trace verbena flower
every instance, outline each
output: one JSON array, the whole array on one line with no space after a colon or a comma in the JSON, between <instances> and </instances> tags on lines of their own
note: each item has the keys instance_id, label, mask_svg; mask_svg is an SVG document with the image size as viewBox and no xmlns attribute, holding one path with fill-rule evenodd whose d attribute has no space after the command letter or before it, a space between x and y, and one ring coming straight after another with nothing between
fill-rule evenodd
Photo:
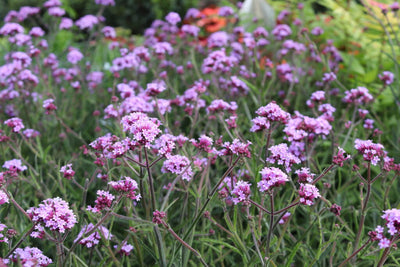
<instances>
[{"instance_id":1,"label":"verbena flower","mask_svg":"<svg viewBox=\"0 0 400 267\"><path fill-rule=\"evenodd\" d=\"M97 190L97 198L95 201L95 206L93 207L89 206L88 205L87 210L95 213L99 213L103 210L111 207L112 203L115 198L116 197L107 191L101 190Z\"/></svg>"},{"instance_id":2,"label":"verbena flower","mask_svg":"<svg viewBox=\"0 0 400 267\"><path fill-rule=\"evenodd\" d=\"M127 256L129 256L134 247L130 244L125 241L123 241L122 246L121 244L120 249L117 253ZM116 250L119 246L118 245L114 245L114 247Z\"/></svg>"},{"instance_id":3,"label":"verbena flower","mask_svg":"<svg viewBox=\"0 0 400 267\"><path fill-rule=\"evenodd\" d=\"M115 4L114 0L95 0L95 3L99 5L110 6L115 6Z\"/></svg>"},{"instance_id":4,"label":"verbena flower","mask_svg":"<svg viewBox=\"0 0 400 267\"><path fill-rule=\"evenodd\" d=\"M75 22L75 25L79 27L81 30L85 30L86 29L91 30L94 26L95 25L99 23L99 19L96 16L92 15L89 14L82 17ZM101 0L103 1L105 0Z\"/></svg>"},{"instance_id":5,"label":"verbena flower","mask_svg":"<svg viewBox=\"0 0 400 267\"><path fill-rule=\"evenodd\" d=\"M194 139L192 139L190 140L194 146L200 149L205 151L205 152L209 153L212 151L213 139L205 135L201 135L198 139L198 141L197 141Z\"/></svg>"},{"instance_id":6,"label":"verbena flower","mask_svg":"<svg viewBox=\"0 0 400 267\"><path fill-rule=\"evenodd\" d=\"M218 153L221 155L231 155L236 154L234 155L242 156L246 157L251 158L251 153L248 147L252 144L251 142L247 140L247 143L242 142L238 139L235 139L231 142L224 142L222 145L223 149Z\"/></svg>"},{"instance_id":7,"label":"verbena flower","mask_svg":"<svg viewBox=\"0 0 400 267\"><path fill-rule=\"evenodd\" d=\"M309 168L304 167L294 172L297 174L298 178L298 182L302 184L307 183L312 183L312 182L314 178L315 174L311 173Z\"/></svg>"},{"instance_id":8,"label":"verbena flower","mask_svg":"<svg viewBox=\"0 0 400 267\"><path fill-rule=\"evenodd\" d=\"M288 176L283 172L279 169L274 167L265 167L260 171L261 177L262 180L258 182L257 186L258 186L260 192L266 192L272 189L281 185L283 185L288 181Z\"/></svg>"},{"instance_id":9,"label":"verbena flower","mask_svg":"<svg viewBox=\"0 0 400 267\"><path fill-rule=\"evenodd\" d=\"M3 122L9 127L13 129L11 130L16 133L21 131L25 127L22 121L23 120L17 117L16 117L9 119Z\"/></svg>"},{"instance_id":10,"label":"verbena flower","mask_svg":"<svg viewBox=\"0 0 400 267\"><path fill-rule=\"evenodd\" d=\"M153 217L152 222L156 224L161 224L163 220L166 216L166 213L161 211L156 210L156 211L153 212Z\"/></svg>"},{"instance_id":11,"label":"verbena flower","mask_svg":"<svg viewBox=\"0 0 400 267\"><path fill-rule=\"evenodd\" d=\"M345 96L342 100L346 103L361 104L365 104L369 103L373 101L373 96L370 94L369 93L368 89L364 87L358 87L354 89L352 89L349 91L345 91Z\"/></svg>"},{"instance_id":12,"label":"verbena flower","mask_svg":"<svg viewBox=\"0 0 400 267\"><path fill-rule=\"evenodd\" d=\"M138 185L136 181L129 177L125 176L122 180L116 181L112 181L108 183L112 188L118 192L125 194L127 194L126 196L131 199L138 201L142 198L141 197L140 193L138 193ZM103 197L104 196L108 199L107 201L111 198L110 196L106 194L106 195L102 193Z\"/></svg>"},{"instance_id":13,"label":"verbena flower","mask_svg":"<svg viewBox=\"0 0 400 267\"><path fill-rule=\"evenodd\" d=\"M71 180L75 174L75 172L72 168L72 164L68 164L66 165L61 167L60 172L63 173L63 177L69 180Z\"/></svg>"},{"instance_id":14,"label":"verbena flower","mask_svg":"<svg viewBox=\"0 0 400 267\"><path fill-rule=\"evenodd\" d=\"M181 20L181 19L178 13L174 12L171 12L166 15L165 20L172 25L174 25L178 24Z\"/></svg>"},{"instance_id":15,"label":"verbena flower","mask_svg":"<svg viewBox=\"0 0 400 267\"><path fill-rule=\"evenodd\" d=\"M22 161L18 159L13 159L11 160L5 161L2 167L8 169L10 171L17 172L21 172L27 170L27 167L24 165L22 165Z\"/></svg>"},{"instance_id":16,"label":"verbena flower","mask_svg":"<svg viewBox=\"0 0 400 267\"><path fill-rule=\"evenodd\" d=\"M301 184L299 189L300 203L310 206L314 204L314 199L317 198L321 197L321 196L317 187L311 184Z\"/></svg>"},{"instance_id":17,"label":"verbena flower","mask_svg":"<svg viewBox=\"0 0 400 267\"><path fill-rule=\"evenodd\" d=\"M81 59L82 61L83 55L79 50L75 48L71 48L68 54L67 55L67 59L70 63L75 64L77 64Z\"/></svg>"},{"instance_id":18,"label":"verbena flower","mask_svg":"<svg viewBox=\"0 0 400 267\"><path fill-rule=\"evenodd\" d=\"M4 191L0 189L0 205L4 204L5 203L9 203L9 199L7 195Z\"/></svg>"},{"instance_id":19,"label":"verbena flower","mask_svg":"<svg viewBox=\"0 0 400 267\"><path fill-rule=\"evenodd\" d=\"M381 157L383 157L384 154L383 145L374 143L370 140L364 140L356 139L355 142L355 146L354 146L357 150L357 151L363 155L363 160L371 162L371 164L375 165L379 162Z\"/></svg>"},{"instance_id":20,"label":"verbena flower","mask_svg":"<svg viewBox=\"0 0 400 267\"><path fill-rule=\"evenodd\" d=\"M393 73L388 71L385 71L378 75L378 76L381 81L383 81L386 86L392 84L394 80L394 75Z\"/></svg>"},{"instance_id":21,"label":"verbena flower","mask_svg":"<svg viewBox=\"0 0 400 267\"><path fill-rule=\"evenodd\" d=\"M20 248L17 248L10 257L9 256L10 261L17 263L18 261L24 267L39 266L44 267L50 265L52 262L52 260L43 254L43 252L39 249L35 247L25 247L24 249ZM7 265L10 262L7 260L4 261Z\"/></svg>"},{"instance_id":22,"label":"verbena flower","mask_svg":"<svg viewBox=\"0 0 400 267\"><path fill-rule=\"evenodd\" d=\"M135 112L129 115L125 116L121 119L121 123L125 132L127 131L131 133L134 141L138 142L138 144L143 145L149 148L150 145L161 132L159 128L160 123L157 119L148 117L145 113Z\"/></svg>"},{"instance_id":23,"label":"verbena flower","mask_svg":"<svg viewBox=\"0 0 400 267\"><path fill-rule=\"evenodd\" d=\"M113 236L107 228L101 225L93 232L93 233L79 241L79 244L86 246L87 248L91 248L97 245L103 237L106 240L111 240L112 236ZM84 225L78 235L74 241L75 242L77 242L81 237L86 236L86 234L93 230L94 226L92 223L87 224L89 225Z\"/></svg>"},{"instance_id":24,"label":"verbena flower","mask_svg":"<svg viewBox=\"0 0 400 267\"><path fill-rule=\"evenodd\" d=\"M274 36L276 40L282 40L287 37L291 35L292 32L289 26L285 24L280 24L276 26L275 27L272 31L272 33Z\"/></svg>"},{"instance_id":25,"label":"verbena flower","mask_svg":"<svg viewBox=\"0 0 400 267\"><path fill-rule=\"evenodd\" d=\"M183 180L190 181L194 175L191 167L189 159L187 157L179 155L172 155L174 156L170 156L167 160L165 160L161 169L162 173L172 173L183 176L181 176Z\"/></svg>"},{"instance_id":26,"label":"verbena flower","mask_svg":"<svg viewBox=\"0 0 400 267\"><path fill-rule=\"evenodd\" d=\"M351 158L350 155L345 156L345 152L346 153L343 148L339 147L338 146L338 151L337 155L334 156L332 162L337 165L341 167L343 166L344 161L345 161Z\"/></svg>"},{"instance_id":27,"label":"verbena flower","mask_svg":"<svg viewBox=\"0 0 400 267\"><path fill-rule=\"evenodd\" d=\"M248 204L248 200L251 194L251 190L250 188L251 184L248 182L240 180L235 185L232 191L231 190L231 195L233 196L232 200L235 205L236 205L239 203L243 203L244 205Z\"/></svg>"},{"instance_id":28,"label":"verbena flower","mask_svg":"<svg viewBox=\"0 0 400 267\"><path fill-rule=\"evenodd\" d=\"M287 123L290 117L290 114L282 110L279 105L278 105L274 102L272 102L267 105L259 108L256 112L256 114L262 117L266 117L270 122L279 122L285 124Z\"/></svg>"},{"instance_id":29,"label":"verbena flower","mask_svg":"<svg viewBox=\"0 0 400 267\"><path fill-rule=\"evenodd\" d=\"M40 204L38 208L32 207L27 210L27 214L31 217L32 221L37 224L35 228L39 232L34 232L30 235L36 236L38 234L40 235L41 230L40 226L42 225L52 231L56 231L63 234L66 230L70 230L77 222L76 216L70 208L68 203L57 196L56 198L50 198L45 200Z\"/></svg>"},{"instance_id":30,"label":"verbena flower","mask_svg":"<svg viewBox=\"0 0 400 267\"><path fill-rule=\"evenodd\" d=\"M280 144L275 146L271 146L268 150L271 152L271 156L266 159L267 162L271 163L275 163L279 165L284 165L286 169L287 173L291 171L291 167L293 164L297 164L301 162L300 159L290 152L288 147L286 143L285 143Z\"/></svg>"}]
</instances>

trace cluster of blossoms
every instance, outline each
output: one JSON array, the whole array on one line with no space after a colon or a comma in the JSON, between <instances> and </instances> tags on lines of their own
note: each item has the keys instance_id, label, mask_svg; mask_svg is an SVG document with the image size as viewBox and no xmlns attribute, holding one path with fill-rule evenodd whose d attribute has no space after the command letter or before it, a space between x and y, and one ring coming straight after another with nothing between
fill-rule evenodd
<instances>
[{"instance_id":1,"label":"cluster of blossoms","mask_svg":"<svg viewBox=\"0 0 400 267\"><path fill-rule=\"evenodd\" d=\"M32 207L27 210L27 214L32 218L32 222L36 223L35 230L31 235L33 237L42 238L44 234L44 230L43 227L47 227L52 231L56 231L60 233L64 233L67 230L71 229L77 222L76 216L70 208L68 203L57 196L56 198L44 200L42 204L39 204L39 208Z\"/></svg>"},{"instance_id":2,"label":"cluster of blossoms","mask_svg":"<svg viewBox=\"0 0 400 267\"><path fill-rule=\"evenodd\" d=\"M132 134L133 140L137 142L137 144L142 145L150 149L150 145L161 132L160 128L159 130L160 123L157 119L148 117L146 114L139 112L134 112L129 115L125 116L121 119L121 123L124 131Z\"/></svg>"},{"instance_id":3,"label":"cluster of blossoms","mask_svg":"<svg viewBox=\"0 0 400 267\"><path fill-rule=\"evenodd\" d=\"M3 122L9 127L13 129L11 130L16 133L20 132L24 127L25 129L24 123L23 125L22 119L18 118L19 117L16 117L9 119Z\"/></svg>"},{"instance_id":4,"label":"cluster of blossoms","mask_svg":"<svg viewBox=\"0 0 400 267\"><path fill-rule=\"evenodd\" d=\"M252 185L248 182L240 180L235 185L232 191L231 190L232 200L235 205L239 203L244 203L242 204L246 205L248 204L248 200L250 196L251 192L250 186Z\"/></svg>"},{"instance_id":5,"label":"cluster of blossoms","mask_svg":"<svg viewBox=\"0 0 400 267\"><path fill-rule=\"evenodd\" d=\"M98 190L97 193L97 198L95 201L95 206L93 207L89 206L88 205L87 210L95 213L99 213L103 210L111 207L112 203L115 198L116 197L107 191L102 190Z\"/></svg>"},{"instance_id":6,"label":"cluster of blossoms","mask_svg":"<svg viewBox=\"0 0 400 267\"><path fill-rule=\"evenodd\" d=\"M68 164L64 166L63 165L60 169L60 172L63 173L63 177L69 180L73 178L75 174L75 172L72 168L72 164Z\"/></svg>"},{"instance_id":7,"label":"cluster of blossoms","mask_svg":"<svg viewBox=\"0 0 400 267\"><path fill-rule=\"evenodd\" d=\"M194 174L190 165L190 162L188 158L184 156L178 155L173 155L164 161L161 171L164 173L173 173L181 176L183 180L190 181L193 177Z\"/></svg>"},{"instance_id":8,"label":"cluster of blossoms","mask_svg":"<svg viewBox=\"0 0 400 267\"><path fill-rule=\"evenodd\" d=\"M297 174L298 178L298 182L302 184L305 183L312 183L314 178L315 174L311 173L309 168L304 167L294 172Z\"/></svg>"},{"instance_id":9,"label":"cluster of blossoms","mask_svg":"<svg viewBox=\"0 0 400 267\"><path fill-rule=\"evenodd\" d=\"M128 244L125 240L120 246L120 248L118 252L120 254L127 256L129 256L134 247L130 244ZM119 246L118 245L114 245L114 247L116 250Z\"/></svg>"},{"instance_id":10,"label":"cluster of blossoms","mask_svg":"<svg viewBox=\"0 0 400 267\"><path fill-rule=\"evenodd\" d=\"M260 171L261 175L261 181L259 181L257 185L261 193L262 192L266 192L274 188L275 187L280 187L278 186L283 185L288 181L288 176L283 172L279 169L274 167L265 167Z\"/></svg>"},{"instance_id":11,"label":"cluster of blossoms","mask_svg":"<svg viewBox=\"0 0 400 267\"><path fill-rule=\"evenodd\" d=\"M267 162L271 163L275 163L279 165L284 165L286 169L287 173L291 171L291 166L294 164L298 164L302 161L299 158L290 152L288 147L286 143L283 143L278 145L269 147L269 151L271 152L271 156L267 158Z\"/></svg>"},{"instance_id":12,"label":"cluster of blossoms","mask_svg":"<svg viewBox=\"0 0 400 267\"><path fill-rule=\"evenodd\" d=\"M9 199L7 195L4 191L0 189L0 205L7 203L9 203Z\"/></svg>"},{"instance_id":13,"label":"cluster of blossoms","mask_svg":"<svg viewBox=\"0 0 400 267\"><path fill-rule=\"evenodd\" d=\"M357 151L363 155L363 160L371 162L371 164L376 165L385 154L383 145L374 143L370 140L364 140L356 139L355 142L355 146L354 146L357 150Z\"/></svg>"},{"instance_id":14,"label":"cluster of blossoms","mask_svg":"<svg viewBox=\"0 0 400 267\"><path fill-rule=\"evenodd\" d=\"M321 197L321 196L317 187L311 184L300 184L299 193L298 191L300 198L300 203L310 206L314 204L314 199L317 198Z\"/></svg>"},{"instance_id":15,"label":"cluster of blossoms","mask_svg":"<svg viewBox=\"0 0 400 267\"><path fill-rule=\"evenodd\" d=\"M367 88L363 87L358 87L354 89L352 89L349 91L345 91L345 96L342 100L346 103L351 103L359 105L361 104L365 104L369 103L373 101L373 97L369 92Z\"/></svg>"},{"instance_id":16,"label":"cluster of blossoms","mask_svg":"<svg viewBox=\"0 0 400 267\"><path fill-rule=\"evenodd\" d=\"M18 159L15 159L11 160L5 161L2 167L7 169L12 172L22 172L28 169L27 168L25 165L22 165L22 161Z\"/></svg>"},{"instance_id":17,"label":"cluster of blossoms","mask_svg":"<svg viewBox=\"0 0 400 267\"><path fill-rule=\"evenodd\" d=\"M141 199L141 196L138 192L138 186L137 182L129 177L124 177L124 178L118 181L112 181L108 183L112 188L118 192L125 194L127 194L126 196L131 199L138 201ZM100 192L99 196L106 200L106 204L104 205L108 205L109 201L112 197L107 194Z\"/></svg>"},{"instance_id":18,"label":"cluster of blossoms","mask_svg":"<svg viewBox=\"0 0 400 267\"><path fill-rule=\"evenodd\" d=\"M84 225L74 241L76 243L79 239L79 244L86 246L87 248L91 248L98 244L101 239L103 238L106 240L111 240L112 236L113 236L106 227L100 225L93 233L88 236L84 238L81 238L85 236L94 229L94 225L91 223L87 224L89 225Z\"/></svg>"},{"instance_id":19,"label":"cluster of blossoms","mask_svg":"<svg viewBox=\"0 0 400 267\"><path fill-rule=\"evenodd\" d=\"M393 238L389 239L384 236L385 228L379 225L376 227L375 231L369 232L369 234L373 241L379 241L379 244L378 244L381 249L390 247L394 238L399 237L400 229L400 210L396 209L392 209L384 211L384 215L382 215L382 217L386 222L385 224L387 232Z\"/></svg>"},{"instance_id":20,"label":"cluster of blossoms","mask_svg":"<svg viewBox=\"0 0 400 267\"><path fill-rule=\"evenodd\" d=\"M223 149L217 153L221 156L232 155L236 155L251 158L251 153L248 147L252 144L249 140L247 143L242 142L238 139L235 139L231 142L224 142L222 145Z\"/></svg>"},{"instance_id":21,"label":"cluster of blossoms","mask_svg":"<svg viewBox=\"0 0 400 267\"><path fill-rule=\"evenodd\" d=\"M43 254L43 252L39 249L35 247L25 247L24 249L21 248L17 248L10 257L8 261L8 259L3 259L4 263L9 264L11 260L11 262L15 262L15 263L19 262L23 266L37 266L44 267L50 265L52 262L52 260Z\"/></svg>"}]
</instances>

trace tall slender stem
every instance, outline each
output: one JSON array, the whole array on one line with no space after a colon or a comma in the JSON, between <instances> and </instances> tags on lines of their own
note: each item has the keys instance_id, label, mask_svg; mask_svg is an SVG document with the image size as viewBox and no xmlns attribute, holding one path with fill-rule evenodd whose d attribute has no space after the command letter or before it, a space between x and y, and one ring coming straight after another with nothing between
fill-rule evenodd
<instances>
[{"instance_id":1,"label":"tall slender stem","mask_svg":"<svg viewBox=\"0 0 400 267\"><path fill-rule=\"evenodd\" d=\"M154 190L153 180L151 172L150 165L146 148L145 147L144 151L146 163L146 167L148 175L149 185L150 189L150 193L152 206L152 210L155 211L156 209L155 193Z\"/></svg>"},{"instance_id":2,"label":"tall slender stem","mask_svg":"<svg viewBox=\"0 0 400 267\"><path fill-rule=\"evenodd\" d=\"M270 217L270 222L267 237L266 248L266 252L268 256L269 254L270 242L273 229L274 215L274 202L273 191L271 191L270 193L269 191L270 199L270 208L271 212Z\"/></svg>"}]
</instances>

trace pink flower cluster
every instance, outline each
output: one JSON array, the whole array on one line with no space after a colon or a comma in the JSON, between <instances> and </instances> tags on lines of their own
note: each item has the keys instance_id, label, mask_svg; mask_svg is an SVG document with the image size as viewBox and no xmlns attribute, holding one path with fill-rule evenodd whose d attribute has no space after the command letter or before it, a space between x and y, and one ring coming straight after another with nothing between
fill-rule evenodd
<instances>
[{"instance_id":1,"label":"pink flower cluster","mask_svg":"<svg viewBox=\"0 0 400 267\"><path fill-rule=\"evenodd\" d=\"M321 197L321 196L317 187L311 184L300 184L299 193L300 199L300 203L310 206L314 204L314 199L317 198Z\"/></svg>"},{"instance_id":2,"label":"pink flower cluster","mask_svg":"<svg viewBox=\"0 0 400 267\"><path fill-rule=\"evenodd\" d=\"M118 192L123 193L127 193L127 197L134 200L138 201L141 199L141 195L138 192L138 186L137 182L129 177L124 177L124 178L118 181L112 181L108 183L112 188ZM107 194L102 194L106 199L108 201L112 197Z\"/></svg>"},{"instance_id":3,"label":"pink flower cluster","mask_svg":"<svg viewBox=\"0 0 400 267\"><path fill-rule=\"evenodd\" d=\"M66 165L61 167L60 172L63 173L63 177L69 180L70 180L74 177L75 173L75 172L72 168L72 164L68 164Z\"/></svg>"},{"instance_id":4,"label":"pink flower cluster","mask_svg":"<svg viewBox=\"0 0 400 267\"><path fill-rule=\"evenodd\" d=\"M235 185L232 191L231 190L231 195L233 196L232 200L235 205L239 204L237 203L242 203L245 205L249 204L248 203L248 200L250 196L251 192L250 186L252 185L248 182L240 180Z\"/></svg>"},{"instance_id":5,"label":"pink flower cluster","mask_svg":"<svg viewBox=\"0 0 400 267\"><path fill-rule=\"evenodd\" d=\"M279 165L284 165L286 169L287 173L291 171L291 166L294 164L298 164L302 161L299 158L290 152L288 147L286 143L283 143L278 145L269 147L269 151L271 152L271 156L266 159L267 162L272 163L276 163Z\"/></svg>"},{"instance_id":6,"label":"pink flower cluster","mask_svg":"<svg viewBox=\"0 0 400 267\"><path fill-rule=\"evenodd\" d=\"M64 233L67 230L71 229L77 222L76 216L70 208L68 203L57 196L56 198L44 200L42 204L39 204L39 208L32 207L27 210L27 214L31 217L32 221L37 224L35 228L37 231L31 234L32 237L40 237L44 234L41 225L48 228L52 231L56 231L60 233Z\"/></svg>"},{"instance_id":7,"label":"pink flower cluster","mask_svg":"<svg viewBox=\"0 0 400 267\"><path fill-rule=\"evenodd\" d=\"M33 266L37 266L44 267L50 265L52 262L52 260L43 254L43 252L39 249L35 247L25 247L24 249L21 248L17 248L10 257L11 261L16 263L18 262L23 265L22 266L26 267ZM10 260L6 259L5 258L5 263L8 264Z\"/></svg>"},{"instance_id":8,"label":"pink flower cluster","mask_svg":"<svg viewBox=\"0 0 400 267\"><path fill-rule=\"evenodd\" d=\"M346 103L361 104L366 104L373 101L373 97L369 92L367 88L363 87L358 87L354 89L352 89L349 91L345 91L345 96L342 100Z\"/></svg>"},{"instance_id":9,"label":"pink flower cluster","mask_svg":"<svg viewBox=\"0 0 400 267\"><path fill-rule=\"evenodd\" d=\"M95 206L93 207L89 206L88 205L87 210L95 213L99 213L103 210L111 207L112 203L115 198L116 197L107 191L102 190L98 190L97 193L97 198L95 201Z\"/></svg>"},{"instance_id":10,"label":"pink flower cluster","mask_svg":"<svg viewBox=\"0 0 400 267\"><path fill-rule=\"evenodd\" d=\"M370 140L364 140L356 139L355 142L355 146L354 146L357 150L357 151L363 155L363 160L371 162L371 164L376 165L385 154L383 145L374 143Z\"/></svg>"},{"instance_id":11,"label":"pink flower cluster","mask_svg":"<svg viewBox=\"0 0 400 267\"><path fill-rule=\"evenodd\" d=\"M87 248L91 248L98 244L101 239L107 240L111 240L112 236L113 236L107 228L101 225L91 234L81 240L80 241L81 238L94 229L94 225L91 223L87 224L89 225L84 225L74 241L76 243L79 239L79 244L86 246Z\"/></svg>"},{"instance_id":12,"label":"pink flower cluster","mask_svg":"<svg viewBox=\"0 0 400 267\"><path fill-rule=\"evenodd\" d=\"M283 124L287 123L290 117L290 114L282 110L279 105L278 105L274 102L272 102L267 105L259 108L256 112L256 114L262 117L266 117L269 122L279 122Z\"/></svg>"},{"instance_id":13,"label":"pink flower cluster","mask_svg":"<svg viewBox=\"0 0 400 267\"><path fill-rule=\"evenodd\" d=\"M170 156L167 160L165 160L161 169L162 173L173 173L181 176L183 180L190 181L194 175L191 167L189 159L187 157L179 155L172 155L174 156Z\"/></svg>"},{"instance_id":14,"label":"pink flower cluster","mask_svg":"<svg viewBox=\"0 0 400 267\"><path fill-rule=\"evenodd\" d=\"M143 145L148 148L150 148L150 145L161 132L159 128L160 123L157 119L148 117L146 114L139 112L134 112L129 115L125 116L121 119L121 123L125 132L127 131L133 135L133 140L137 142L139 145Z\"/></svg>"},{"instance_id":15,"label":"pink flower cluster","mask_svg":"<svg viewBox=\"0 0 400 267\"><path fill-rule=\"evenodd\" d=\"M297 174L298 178L298 182L302 184L307 183L312 183L314 178L315 174L311 173L309 168L304 167L294 172Z\"/></svg>"},{"instance_id":16,"label":"pink flower cluster","mask_svg":"<svg viewBox=\"0 0 400 267\"><path fill-rule=\"evenodd\" d=\"M262 180L258 182L257 186L258 186L260 192L266 192L274 188L275 187L280 187L278 186L283 185L288 181L288 176L283 172L279 169L274 167L265 167L260 171Z\"/></svg>"},{"instance_id":17,"label":"pink flower cluster","mask_svg":"<svg viewBox=\"0 0 400 267\"><path fill-rule=\"evenodd\" d=\"M8 127L12 128L12 131L16 133L20 132L25 127L21 119L17 117L15 117L10 119L9 119L4 122Z\"/></svg>"},{"instance_id":18,"label":"pink flower cluster","mask_svg":"<svg viewBox=\"0 0 400 267\"><path fill-rule=\"evenodd\" d=\"M392 209L384 211L384 215L382 215L382 218L386 221L385 225L387 229L386 229L390 236L395 237L399 237L400 231L400 210L398 209ZM378 244L381 249L390 247L392 243L389 239L384 236L384 234L385 228L379 225L378 225L373 233L369 233L373 240L374 241L379 241L379 244Z\"/></svg>"}]
</instances>

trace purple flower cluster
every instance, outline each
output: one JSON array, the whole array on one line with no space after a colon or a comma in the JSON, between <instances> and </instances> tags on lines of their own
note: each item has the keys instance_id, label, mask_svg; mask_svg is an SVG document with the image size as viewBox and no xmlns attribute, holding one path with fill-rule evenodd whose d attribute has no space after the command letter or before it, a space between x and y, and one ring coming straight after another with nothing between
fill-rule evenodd
<instances>
[{"instance_id":1,"label":"purple flower cluster","mask_svg":"<svg viewBox=\"0 0 400 267\"><path fill-rule=\"evenodd\" d=\"M379 225L378 225L373 233L368 233L373 236L373 241L379 241L379 244L378 244L381 249L390 247L392 245L392 241L385 237L384 235L385 229L390 236L394 237L398 237L400 233L400 210L398 209L389 209L391 210L386 210L384 211L384 215L382 215L382 218L386 221L385 225L387 229Z\"/></svg>"},{"instance_id":2,"label":"purple flower cluster","mask_svg":"<svg viewBox=\"0 0 400 267\"><path fill-rule=\"evenodd\" d=\"M321 197L321 196L317 187L311 184L300 184L299 193L300 199L300 203L310 206L314 204L314 199L317 198Z\"/></svg>"},{"instance_id":3,"label":"purple flower cluster","mask_svg":"<svg viewBox=\"0 0 400 267\"><path fill-rule=\"evenodd\" d=\"M112 188L118 192L125 194L127 194L126 196L131 199L138 201L141 199L141 195L138 192L138 186L137 182L129 177L122 177L124 178L118 181L112 181L108 183ZM109 201L113 200L112 199L112 195L111 195L106 192L100 192L99 196L101 200L101 206L104 207L104 205L109 205ZM103 202L105 201L106 203Z\"/></svg>"},{"instance_id":4,"label":"purple flower cluster","mask_svg":"<svg viewBox=\"0 0 400 267\"><path fill-rule=\"evenodd\" d=\"M290 152L288 147L286 143L285 143L280 144L275 146L271 146L268 150L270 150L271 154L271 156L267 158L267 162L271 163L275 163L279 165L284 165L286 169L287 173L291 171L291 166L294 164L298 164L302 161L299 158Z\"/></svg>"},{"instance_id":5,"label":"purple flower cluster","mask_svg":"<svg viewBox=\"0 0 400 267\"><path fill-rule=\"evenodd\" d=\"M190 162L188 158L184 156L178 155L172 155L174 156L170 156L167 160L165 160L161 169L162 173L173 173L181 176L183 180L190 181L193 177L194 174L190 165Z\"/></svg>"},{"instance_id":6,"label":"purple flower cluster","mask_svg":"<svg viewBox=\"0 0 400 267\"><path fill-rule=\"evenodd\" d=\"M8 169L9 171L16 172L21 172L27 170L27 167L24 165L22 165L22 161L18 159L13 159L11 160L5 161L2 167Z\"/></svg>"},{"instance_id":7,"label":"purple flower cluster","mask_svg":"<svg viewBox=\"0 0 400 267\"><path fill-rule=\"evenodd\" d=\"M20 248L17 248L10 257L10 261L15 262L15 263L19 262L23 267L38 266L44 267L50 265L52 262L52 260L43 254L43 252L39 249L35 247L25 247L24 249ZM7 265L9 262L8 260L4 260Z\"/></svg>"},{"instance_id":8,"label":"purple flower cluster","mask_svg":"<svg viewBox=\"0 0 400 267\"><path fill-rule=\"evenodd\" d=\"M304 167L294 172L297 174L298 178L298 182L302 184L308 183L312 183L314 178L315 174L311 173L309 168Z\"/></svg>"},{"instance_id":9,"label":"purple flower cluster","mask_svg":"<svg viewBox=\"0 0 400 267\"><path fill-rule=\"evenodd\" d=\"M89 206L88 205L87 210L95 213L100 213L102 210L110 208L114 199L116 197L107 191L102 190L98 190L97 193L97 198L95 201L95 206L93 207Z\"/></svg>"},{"instance_id":10,"label":"purple flower cluster","mask_svg":"<svg viewBox=\"0 0 400 267\"><path fill-rule=\"evenodd\" d=\"M5 203L9 203L9 199L7 195L4 191L0 189L0 205L4 204Z\"/></svg>"},{"instance_id":11,"label":"purple flower cluster","mask_svg":"<svg viewBox=\"0 0 400 267\"><path fill-rule=\"evenodd\" d=\"M290 114L282 110L275 102L272 102L267 105L259 108L255 113L261 117L265 117L269 122L279 122L283 124L286 124L290 118Z\"/></svg>"},{"instance_id":12,"label":"purple flower cluster","mask_svg":"<svg viewBox=\"0 0 400 267\"><path fill-rule=\"evenodd\" d=\"M273 189L275 187L280 187L278 186L283 185L288 181L288 176L283 172L279 169L274 167L265 167L260 171L261 175L261 181L259 181L257 185L261 193L262 192L266 192Z\"/></svg>"},{"instance_id":13,"label":"purple flower cluster","mask_svg":"<svg viewBox=\"0 0 400 267\"><path fill-rule=\"evenodd\" d=\"M358 87L354 89L352 89L349 91L345 91L345 96L342 100L346 103L351 103L359 105L361 104L365 104L369 103L373 101L373 97L369 92L367 88L363 87Z\"/></svg>"},{"instance_id":14,"label":"purple flower cluster","mask_svg":"<svg viewBox=\"0 0 400 267\"><path fill-rule=\"evenodd\" d=\"M30 235L33 237L40 237L44 234L43 229L41 225L48 228L52 231L56 231L63 234L66 230L70 230L77 222L76 216L70 208L68 203L57 196L56 198L44 200L42 204L39 204L39 208L32 207L27 210L27 214L32 218L32 222L36 223L35 231Z\"/></svg>"},{"instance_id":15,"label":"purple flower cluster","mask_svg":"<svg viewBox=\"0 0 400 267\"><path fill-rule=\"evenodd\" d=\"M75 172L72 168L72 164L68 164L66 165L61 167L60 172L63 173L63 177L69 180L71 180L75 174Z\"/></svg>"},{"instance_id":16,"label":"purple flower cluster","mask_svg":"<svg viewBox=\"0 0 400 267\"><path fill-rule=\"evenodd\" d=\"M89 225L84 225L74 241L75 242L79 241L80 239L79 244L86 246L87 248L91 248L95 246L99 243L101 239L107 240L111 240L112 236L113 236L107 228L101 225L91 234L88 236L82 239L81 238L94 229L94 225L91 223L87 224Z\"/></svg>"},{"instance_id":17,"label":"purple flower cluster","mask_svg":"<svg viewBox=\"0 0 400 267\"><path fill-rule=\"evenodd\" d=\"M135 112L129 115L125 116L121 119L121 123L124 131L132 134L133 138L139 145L143 145L148 148L150 148L150 145L161 132L159 128L160 123L157 119L148 117L145 113Z\"/></svg>"},{"instance_id":18,"label":"purple flower cluster","mask_svg":"<svg viewBox=\"0 0 400 267\"><path fill-rule=\"evenodd\" d=\"M370 140L364 140L356 139L355 142L355 146L354 146L357 150L357 151L363 155L363 160L371 162L371 164L376 165L384 155L383 145L374 143Z\"/></svg>"},{"instance_id":19,"label":"purple flower cluster","mask_svg":"<svg viewBox=\"0 0 400 267\"><path fill-rule=\"evenodd\" d=\"M232 191L231 190L231 195L233 196L232 200L235 205L239 204L237 203L242 203L245 205L249 204L248 203L248 200L251 194L251 190L250 188L251 184L245 181L239 180L235 185Z\"/></svg>"}]
</instances>

